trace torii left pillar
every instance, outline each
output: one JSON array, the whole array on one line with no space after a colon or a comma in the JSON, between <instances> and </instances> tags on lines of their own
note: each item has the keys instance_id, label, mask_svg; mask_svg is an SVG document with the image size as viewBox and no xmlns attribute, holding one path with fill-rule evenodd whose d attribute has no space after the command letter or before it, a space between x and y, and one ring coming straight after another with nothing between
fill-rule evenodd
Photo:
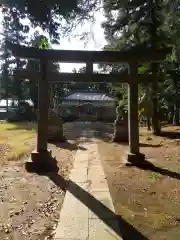
<instances>
[{"instance_id":1,"label":"torii left pillar","mask_svg":"<svg viewBox=\"0 0 180 240\"><path fill-rule=\"evenodd\" d=\"M38 120L37 141L37 150L31 154L31 158L34 164L34 167L39 170L43 170L48 169L50 164L52 164L51 161L52 157L51 156L51 151L48 150L48 119L49 99L49 93L48 86L47 71L48 61L45 59L41 59L40 62L40 67L41 77L38 81Z\"/></svg>"}]
</instances>

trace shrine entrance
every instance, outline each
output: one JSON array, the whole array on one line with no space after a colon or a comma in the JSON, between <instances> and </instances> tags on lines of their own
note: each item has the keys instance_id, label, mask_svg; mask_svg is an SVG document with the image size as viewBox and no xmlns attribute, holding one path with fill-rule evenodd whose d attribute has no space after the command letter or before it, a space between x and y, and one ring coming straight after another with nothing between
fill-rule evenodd
<instances>
[{"instance_id":1,"label":"shrine entrance","mask_svg":"<svg viewBox=\"0 0 180 240\"><path fill-rule=\"evenodd\" d=\"M84 120L87 121L85 120L91 121L98 120L99 111L99 107L97 105L93 105L95 104L89 102L88 104L88 102L83 104L82 104L77 107L78 109L79 114L79 118L80 120Z\"/></svg>"},{"instance_id":2,"label":"shrine entrance","mask_svg":"<svg viewBox=\"0 0 180 240\"><path fill-rule=\"evenodd\" d=\"M94 82L98 83L109 82L128 82L128 123L129 145L129 152L127 155L127 161L136 164L143 164L145 157L139 150L139 133L138 110L138 84L145 81L150 82L157 77L148 74L138 75L138 64L145 62L156 62L163 61L167 54L171 52L171 48L161 49L153 49L149 48L133 49L129 51L121 51L117 52L113 51L82 51L60 50L43 50L35 48L31 48L9 43L7 47L11 51L14 56L23 58L34 59L40 59L40 72L30 72L23 70L15 73L18 77L26 79L39 79L39 85L38 93L39 101L38 123L37 144L37 151L32 154L32 161L38 165L41 169L47 165L47 170L53 162L49 161L51 158L51 152L49 152L47 147L48 133L48 122L49 90L48 83L67 82ZM86 73L51 73L47 72L48 61L70 63L86 63ZM126 71L121 74L103 74L93 73L93 63L127 63L128 67L128 71Z\"/></svg>"}]
</instances>

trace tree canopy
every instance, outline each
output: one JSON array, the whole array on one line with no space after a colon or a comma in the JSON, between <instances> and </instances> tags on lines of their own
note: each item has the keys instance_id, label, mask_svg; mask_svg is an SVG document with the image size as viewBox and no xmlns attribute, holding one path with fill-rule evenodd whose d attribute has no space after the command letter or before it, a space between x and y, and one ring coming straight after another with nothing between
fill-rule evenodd
<instances>
[{"instance_id":1,"label":"tree canopy","mask_svg":"<svg viewBox=\"0 0 180 240\"><path fill-rule=\"evenodd\" d=\"M44 29L48 29L49 33L54 37L58 38L60 33L65 30L72 29L72 27L78 25L76 24L82 21L82 20L89 19L93 16L93 12L97 9L101 1L99 0L56 0L58 1L52 0L37 0L35 3L34 0L6 0L6 6L10 6L11 8L15 8L19 10L23 18L28 17L26 18L30 19L34 26L40 26Z\"/></svg>"},{"instance_id":2,"label":"tree canopy","mask_svg":"<svg viewBox=\"0 0 180 240\"><path fill-rule=\"evenodd\" d=\"M162 110L171 112L174 108L172 115L175 114L174 123L179 124L179 80L179 29L179 1L159 0L117 0L113 1L109 0L105 0L103 4L105 15L105 20L102 25L108 45L104 46L104 50L116 50L129 49L140 46L158 48L162 46L173 46L173 52L171 56L169 56L165 64L146 64L139 66L139 72L153 73L155 77L157 73L161 72L166 73L165 76L164 82L158 82L158 79L154 79L149 85L143 85L139 86L140 110L141 113L143 108L144 115L152 117L155 133L159 134L159 125L158 121L162 118ZM124 65L101 65L100 68L110 72L119 72L127 67ZM124 99L127 87L125 84L113 85L113 92ZM151 109L151 111L146 111L147 109ZM125 104L128 104L125 99Z\"/></svg>"}]
</instances>

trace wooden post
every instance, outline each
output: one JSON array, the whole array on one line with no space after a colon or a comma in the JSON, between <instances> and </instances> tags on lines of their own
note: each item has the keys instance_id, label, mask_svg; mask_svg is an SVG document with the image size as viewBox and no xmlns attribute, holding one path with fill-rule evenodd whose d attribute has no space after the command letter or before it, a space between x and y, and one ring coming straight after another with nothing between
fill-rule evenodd
<instances>
[{"instance_id":1,"label":"wooden post","mask_svg":"<svg viewBox=\"0 0 180 240\"><path fill-rule=\"evenodd\" d=\"M138 111L138 63L136 62L129 62L129 74L128 93L128 121L129 141L129 148L130 152L128 156L128 161L135 164L143 164L142 160L145 160L145 156L139 152L139 130Z\"/></svg>"},{"instance_id":2,"label":"wooden post","mask_svg":"<svg viewBox=\"0 0 180 240\"><path fill-rule=\"evenodd\" d=\"M89 73L93 73L93 62L87 62L86 65L86 72Z\"/></svg>"},{"instance_id":3,"label":"wooden post","mask_svg":"<svg viewBox=\"0 0 180 240\"><path fill-rule=\"evenodd\" d=\"M52 88L52 84L48 86L49 88L49 105L50 109L54 108L55 104L54 106L53 97Z\"/></svg>"},{"instance_id":4,"label":"wooden post","mask_svg":"<svg viewBox=\"0 0 180 240\"><path fill-rule=\"evenodd\" d=\"M130 153L134 154L138 154L139 152L139 134L138 115L138 64L135 62L131 62L133 63L129 63L129 75L128 94L128 119L129 137L129 141Z\"/></svg>"},{"instance_id":5,"label":"wooden post","mask_svg":"<svg viewBox=\"0 0 180 240\"><path fill-rule=\"evenodd\" d=\"M49 101L48 82L47 75L46 77L47 72L47 68L48 62L45 60L41 60L40 63L41 78L39 79L38 94L38 125L37 144L37 152L41 153L42 152L47 152L47 148L48 130L48 117Z\"/></svg>"}]
</instances>

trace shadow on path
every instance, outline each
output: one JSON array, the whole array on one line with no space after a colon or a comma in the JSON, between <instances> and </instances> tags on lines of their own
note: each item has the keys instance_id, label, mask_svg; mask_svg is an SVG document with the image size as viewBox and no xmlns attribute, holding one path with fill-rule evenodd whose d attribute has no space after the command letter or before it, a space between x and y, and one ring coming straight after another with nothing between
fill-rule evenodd
<instances>
[{"instance_id":1,"label":"shadow on path","mask_svg":"<svg viewBox=\"0 0 180 240\"><path fill-rule=\"evenodd\" d=\"M48 176L56 185L62 188L67 190L75 197L79 200L85 205L94 213L108 226L122 238L122 239L126 240L135 239L142 240L146 240L149 238L147 238L130 224L127 222L121 217L112 212L112 211L99 201L89 193L82 188L74 182L70 180L66 181L63 177L55 173L49 173ZM116 221L110 221L115 219L118 221L119 225L115 224ZM103 218L105 215L110 217L106 218Z\"/></svg>"},{"instance_id":2,"label":"shadow on path","mask_svg":"<svg viewBox=\"0 0 180 240\"><path fill-rule=\"evenodd\" d=\"M139 143L139 146L141 147L145 147L158 148L163 146L160 144L156 144L152 145L154 144L144 143Z\"/></svg>"},{"instance_id":3,"label":"shadow on path","mask_svg":"<svg viewBox=\"0 0 180 240\"><path fill-rule=\"evenodd\" d=\"M160 144L156 144L144 143L139 143L139 146L142 147L143 147L158 148L164 146ZM121 141L119 142L115 142L115 143L120 145L129 146L129 145L128 141Z\"/></svg>"},{"instance_id":4,"label":"shadow on path","mask_svg":"<svg viewBox=\"0 0 180 240\"><path fill-rule=\"evenodd\" d=\"M86 151L87 149L81 146L79 146L75 143L72 143L68 141L66 141L62 143L51 143L53 144L57 147L60 148L67 149L71 151L78 150Z\"/></svg>"},{"instance_id":5,"label":"shadow on path","mask_svg":"<svg viewBox=\"0 0 180 240\"><path fill-rule=\"evenodd\" d=\"M74 182L70 180L66 180L56 172L38 173L39 175L43 175L49 177L49 179L53 181L56 185L65 191L67 190L68 191L75 197L85 205L93 212L108 226L119 236L124 240L148 240L148 238L146 237L134 227L120 216L119 216L114 213L89 193ZM35 172L32 168L32 164L30 163L29 162L27 166L26 164L26 168L28 172ZM104 216L107 216L108 214L108 218L104 218ZM112 221L115 220L117 221Z\"/></svg>"},{"instance_id":6,"label":"shadow on path","mask_svg":"<svg viewBox=\"0 0 180 240\"><path fill-rule=\"evenodd\" d=\"M179 180L180 178L180 173L175 172L173 171L169 171L171 170L161 168L156 166L150 162L146 160L145 161L144 160L142 165L142 162L138 162L140 163L138 164L125 164L129 167L136 167L140 169L155 172L165 176L168 176L172 178L177 179Z\"/></svg>"},{"instance_id":7,"label":"shadow on path","mask_svg":"<svg viewBox=\"0 0 180 240\"><path fill-rule=\"evenodd\" d=\"M180 132L166 131L162 131L160 136L165 137L171 139L180 139Z\"/></svg>"}]
</instances>

